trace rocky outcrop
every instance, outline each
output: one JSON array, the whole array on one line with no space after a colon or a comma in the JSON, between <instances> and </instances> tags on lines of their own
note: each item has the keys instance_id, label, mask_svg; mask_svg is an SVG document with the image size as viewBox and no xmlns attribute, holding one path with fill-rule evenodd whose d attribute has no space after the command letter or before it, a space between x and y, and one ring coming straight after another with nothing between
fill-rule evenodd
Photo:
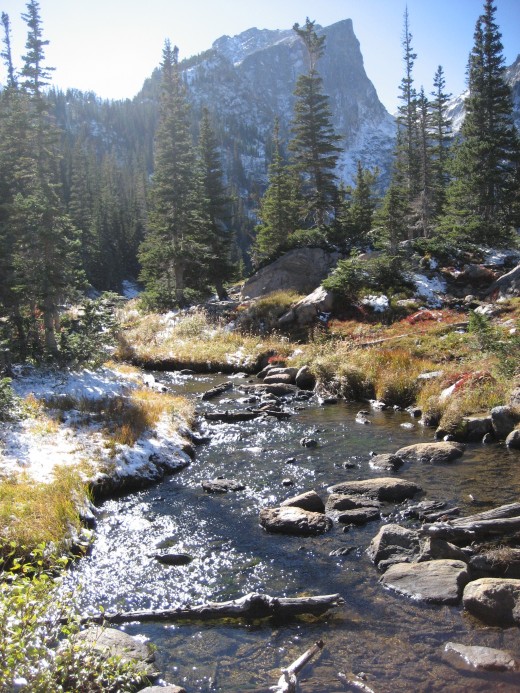
<instances>
[{"instance_id":1,"label":"rocky outcrop","mask_svg":"<svg viewBox=\"0 0 520 693\"><path fill-rule=\"evenodd\" d=\"M337 262L337 254L331 254L319 248L297 248L286 253L272 263L262 268L246 281L241 292L242 299L255 299L280 290L292 290L302 294L307 294L314 290L328 274L330 270Z\"/></svg>"},{"instance_id":2,"label":"rocky outcrop","mask_svg":"<svg viewBox=\"0 0 520 693\"><path fill-rule=\"evenodd\" d=\"M436 442L432 443L421 443L403 447L394 454L407 462L414 462L436 464L443 464L451 462L463 455L464 447L461 443L447 442Z\"/></svg>"},{"instance_id":3,"label":"rocky outcrop","mask_svg":"<svg viewBox=\"0 0 520 693\"><path fill-rule=\"evenodd\" d=\"M260 510L260 524L267 532L304 536L310 536L324 533L331 529L332 525L332 520L322 513L307 511L297 507L284 506L286 507L267 508Z\"/></svg>"},{"instance_id":4,"label":"rocky outcrop","mask_svg":"<svg viewBox=\"0 0 520 693\"><path fill-rule=\"evenodd\" d=\"M464 585L468 582L469 578L466 563L459 561L442 559L419 563L401 563L390 566L380 580L383 585L399 593L417 600L438 604L457 604L460 600Z\"/></svg>"},{"instance_id":5,"label":"rocky outcrop","mask_svg":"<svg viewBox=\"0 0 520 693\"><path fill-rule=\"evenodd\" d=\"M481 578L471 582L465 587L463 595L463 604L465 609L473 615L488 623L503 626L520 625L520 580L516 579L492 578Z\"/></svg>"},{"instance_id":6,"label":"rocky outcrop","mask_svg":"<svg viewBox=\"0 0 520 693\"><path fill-rule=\"evenodd\" d=\"M314 291L298 302L285 314L278 321L281 326L294 323L300 326L307 326L317 322L319 313L331 313L334 301L332 293L327 291L324 287L318 286Z\"/></svg>"},{"instance_id":7,"label":"rocky outcrop","mask_svg":"<svg viewBox=\"0 0 520 693\"><path fill-rule=\"evenodd\" d=\"M382 501L399 502L411 497L422 490L416 483L402 479L390 477L381 477L372 479L353 481L347 481L336 484L328 488L329 493L342 494L348 495L353 494L362 495Z\"/></svg>"}]
</instances>

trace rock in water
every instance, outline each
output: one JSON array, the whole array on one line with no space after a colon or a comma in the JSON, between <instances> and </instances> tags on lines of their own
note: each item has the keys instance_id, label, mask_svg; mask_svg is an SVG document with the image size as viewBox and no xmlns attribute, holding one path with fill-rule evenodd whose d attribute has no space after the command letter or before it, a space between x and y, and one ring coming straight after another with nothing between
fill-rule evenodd
<instances>
[{"instance_id":1,"label":"rock in water","mask_svg":"<svg viewBox=\"0 0 520 693\"><path fill-rule=\"evenodd\" d=\"M492 578L480 578L469 583L464 590L463 597L463 607L473 615L485 622L502 626L520 625L520 579Z\"/></svg>"},{"instance_id":2,"label":"rock in water","mask_svg":"<svg viewBox=\"0 0 520 693\"><path fill-rule=\"evenodd\" d=\"M461 561L442 559L419 563L401 563L390 566L380 580L383 585L411 598L430 603L443 604L457 604L460 600L463 587L469 580L467 565Z\"/></svg>"},{"instance_id":3,"label":"rock in water","mask_svg":"<svg viewBox=\"0 0 520 693\"><path fill-rule=\"evenodd\" d=\"M511 653L494 648L478 646L470 646L458 643L448 642L443 649L446 654L455 656L449 656L449 659L456 662L461 661L470 667L475 669L491 671L514 671L518 669L518 665Z\"/></svg>"},{"instance_id":4,"label":"rock in water","mask_svg":"<svg viewBox=\"0 0 520 693\"><path fill-rule=\"evenodd\" d=\"M462 444L453 442L436 442L434 443L421 443L403 447L394 454L407 462L415 462L436 464L441 463L448 463L462 456L465 448Z\"/></svg>"},{"instance_id":5,"label":"rock in water","mask_svg":"<svg viewBox=\"0 0 520 693\"><path fill-rule=\"evenodd\" d=\"M310 536L324 533L331 529L332 525L332 520L322 513L310 512L297 507L285 506L287 507L271 508L262 509L260 513L260 524L267 532L304 536Z\"/></svg>"}]
</instances>

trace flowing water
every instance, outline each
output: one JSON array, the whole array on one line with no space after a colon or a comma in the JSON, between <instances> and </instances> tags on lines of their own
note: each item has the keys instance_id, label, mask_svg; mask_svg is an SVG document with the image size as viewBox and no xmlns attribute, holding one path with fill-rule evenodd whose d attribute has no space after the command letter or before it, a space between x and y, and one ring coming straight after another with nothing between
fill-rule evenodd
<instances>
[{"instance_id":1,"label":"flowing water","mask_svg":"<svg viewBox=\"0 0 520 693\"><path fill-rule=\"evenodd\" d=\"M324 536L306 538L266 534L257 523L260 509L312 488L325 499L327 486L345 480L386 475L369 468L370 452L394 452L404 445L432 440L432 432L402 412L373 412L367 427L354 422L359 405L321 406L314 400L289 403L294 415L286 422L268 417L245 423L206 425L212 441L197 448L196 458L188 468L151 488L102 503L93 554L81 561L70 576L74 588L80 583L81 608L130 609L170 607L233 599L255 590L279 597L340 593L346 603L323 617L281 625L268 622L251 625L230 622L215 624L128 624L125 631L147 637L157 646L157 663L165 679L184 686L187 691L268 691L280 676L280 671L320 638L326 643L323 652L301 675L301 690L306 693L329 693L354 689L347 679L353 673L365 676L366 685L379 693L401 691L520 691L520 677L516 674L471 672L444 658L444 644L449 641L507 649L520 658L520 640L517 628L501 629L484 626L463 613L461 607L427 606L383 589L365 550L383 520L344 532L338 523ZM469 514L518 499L520 490L519 455L500 446L470 445L461 460L446 466L414 465L404 467L398 475L420 483L428 500L445 500ZM225 380L224 376L184 376L174 373L157 376L174 392L194 396ZM246 483L246 490L211 496L202 490L201 481L221 476ZM212 403L199 403L199 410L244 408L237 400L244 395L235 388ZM164 549L190 554L194 561L184 566L161 565L153 555ZM306 435L320 442L315 449L301 447L300 439ZM331 550L354 546L347 556L330 556ZM397 515L393 504L383 511L391 519ZM287 477L295 483L290 489L281 484ZM233 377L236 386L246 382Z\"/></svg>"}]
</instances>

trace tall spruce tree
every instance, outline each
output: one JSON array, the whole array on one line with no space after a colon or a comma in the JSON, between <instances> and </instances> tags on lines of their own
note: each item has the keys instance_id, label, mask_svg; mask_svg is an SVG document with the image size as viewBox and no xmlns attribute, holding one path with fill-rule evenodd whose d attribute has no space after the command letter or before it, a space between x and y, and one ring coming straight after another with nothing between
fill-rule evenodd
<instances>
[{"instance_id":1,"label":"tall spruce tree","mask_svg":"<svg viewBox=\"0 0 520 693\"><path fill-rule=\"evenodd\" d=\"M513 109L510 89L504 79L504 62L500 32L495 20L496 6L492 0L486 0L483 14L477 19L474 37L474 45L469 58L468 77L469 94L465 102L465 117L460 134L460 141L455 148L451 172L453 177L447 192L448 201L445 215L441 221L441 230L456 240L474 243L502 244L510 241L513 228L520 223L518 200L520 185L520 147L518 135L513 122Z\"/></svg>"},{"instance_id":2,"label":"tall spruce tree","mask_svg":"<svg viewBox=\"0 0 520 693\"><path fill-rule=\"evenodd\" d=\"M20 349L25 349L30 338L36 350L45 349L48 354L55 355L58 350L56 332L59 326L59 304L73 293L81 280L79 264L77 232L66 213L61 195L59 165L60 161L59 134L48 109L45 90L51 71L45 64L44 48L49 43L43 39L39 5L35 0L27 2L27 11L22 16L28 27L21 86L11 85L6 114L9 133L1 148L3 157L9 169L9 181L7 221L10 231L9 255L10 281L10 295L17 299L11 302L11 319L18 326L18 337L26 342ZM39 343L40 326L43 332L43 344ZM26 326L22 330L22 320Z\"/></svg>"},{"instance_id":3,"label":"tall spruce tree","mask_svg":"<svg viewBox=\"0 0 520 693\"><path fill-rule=\"evenodd\" d=\"M432 159L431 163L432 171L432 178L433 212L434 218L438 218L443 210L446 198L446 191L449 180L448 166L450 158L450 146L452 139L452 125L447 113L447 108L451 95L445 91L446 84L443 67L439 66L435 74L433 82L434 90L431 94L432 98L430 102L430 135Z\"/></svg>"},{"instance_id":4,"label":"tall spruce tree","mask_svg":"<svg viewBox=\"0 0 520 693\"><path fill-rule=\"evenodd\" d=\"M209 233L209 218L205 208L201 177L190 132L187 101L178 63L178 49L167 40L163 50L160 116L155 145L155 166L150 194L150 207L146 232L139 254L142 267L140 278L144 283L150 304L163 308L186 305L190 289L205 288L207 278L201 269L207 266L208 252L207 237Z\"/></svg>"},{"instance_id":5,"label":"tall spruce tree","mask_svg":"<svg viewBox=\"0 0 520 693\"><path fill-rule=\"evenodd\" d=\"M324 51L325 35L318 36L312 23L307 17L305 27L296 24L292 27L302 41L306 49L309 62L309 72L298 77L294 93L296 98L292 126L293 137L289 145L295 167L302 179L302 191L305 202L304 215L309 225L320 227L326 225L332 219L337 199L337 178L335 172L338 156L341 149L337 146L340 139L335 133L332 123L328 97L323 93L323 81L317 69L317 64Z\"/></svg>"},{"instance_id":6,"label":"tall spruce tree","mask_svg":"<svg viewBox=\"0 0 520 693\"><path fill-rule=\"evenodd\" d=\"M233 240L233 235L230 228L231 215L230 206L230 199L224 186L221 159L215 135L211 126L209 113L208 109L203 109L199 140L199 154L202 177L202 183L207 216L209 220L209 234L206 241L209 247L207 270L208 281L215 286L219 299L224 301L227 297L227 293L224 287L224 282L230 279L234 270L231 258L231 248Z\"/></svg>"},{"instance_id":7,"label":"tall spruce tree","mask_svg":"<svg viewBox=\"0 0 520 693\"><path fill-rule=\"evenodd\" d=\"M299 180L294 168L285 161L282 155L278 119L276 119L273 134L273 155L268 174L268 187L261 200L258 214L260 222L256 229L256 237L254 249L254 256L256 265L275 259L278 255L289 247L290 237L299 226L302 202L299 191Z\"/></svg>"}]
</instances>

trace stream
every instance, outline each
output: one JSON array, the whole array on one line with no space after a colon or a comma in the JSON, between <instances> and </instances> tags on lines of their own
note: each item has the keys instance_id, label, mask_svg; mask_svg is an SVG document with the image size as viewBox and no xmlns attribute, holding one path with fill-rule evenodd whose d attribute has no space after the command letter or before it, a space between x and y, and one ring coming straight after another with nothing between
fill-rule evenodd
<instances>
[{"instance_id":1,"label":"stream","mask_svg":"<svg viewBox=\"0 0 520 693\"><path fill-rule=\"evenodd\" d=\"M197 446L196 457L190 466L153 487L101 503L92 554L80 561L69 576L69 584L78 594L81 609L125 610L181 606L233 599L255 590L279 597L340 593L346 604L321 617L281 625L268 622L248 626L230 621L216 624L131 623L124 627L126 632L150 639L157 647L157 664L164 680L184 686L187 691L265 692L278 681L280 667L288 665L321 637L325 649L300 675L302 693L329 693L356 689L346 681L354 672L376 693L403 691L520 691L520 674L470 671L447 661L442 652L447 641L507 649L520 658L519 630L487 627L463 613L462 607L428 606L387 591L378 583L379 574L364 552L383 521L401 519L394 504L382 509L386 518L346 531L337 522L328 534L310 538L268 534L257 524L260 509L313 488L326 500L326 487L344 480L390 475L369 468L370 452L385 453L413 443L431 441L434 434L405 412L371 410L371 425L359 425L354 416L365 405L343 403L322 407L314 397L307 401L290 401L287 408L294 414L283 422L268 416L237 424L205 423L202 433L211 437L210 442ZM520 498L519 454L497 445L470 444L461 459L447 466L407 465L397 474L420 484L428 500L446 500L467 515ZM174 393L194 397L229 378L221 375L188 376L163 372L156 377ZM232 377L235 388L210 402L198 402L198 411L227 410L248 406L237 401L245 395L236 388L248 379ZM203 492L200 482L220 476L245 483L246 490L213 495ZM170 566L159 563L153 555L165 549L194 557L190 565ZM299 442L305 436L318 440L317 448L304 448ZM351 547L348 555L330 556L332 550ZM285 488L283 479L290 479L294 485Z\"/></svg>"}]
</instances>

